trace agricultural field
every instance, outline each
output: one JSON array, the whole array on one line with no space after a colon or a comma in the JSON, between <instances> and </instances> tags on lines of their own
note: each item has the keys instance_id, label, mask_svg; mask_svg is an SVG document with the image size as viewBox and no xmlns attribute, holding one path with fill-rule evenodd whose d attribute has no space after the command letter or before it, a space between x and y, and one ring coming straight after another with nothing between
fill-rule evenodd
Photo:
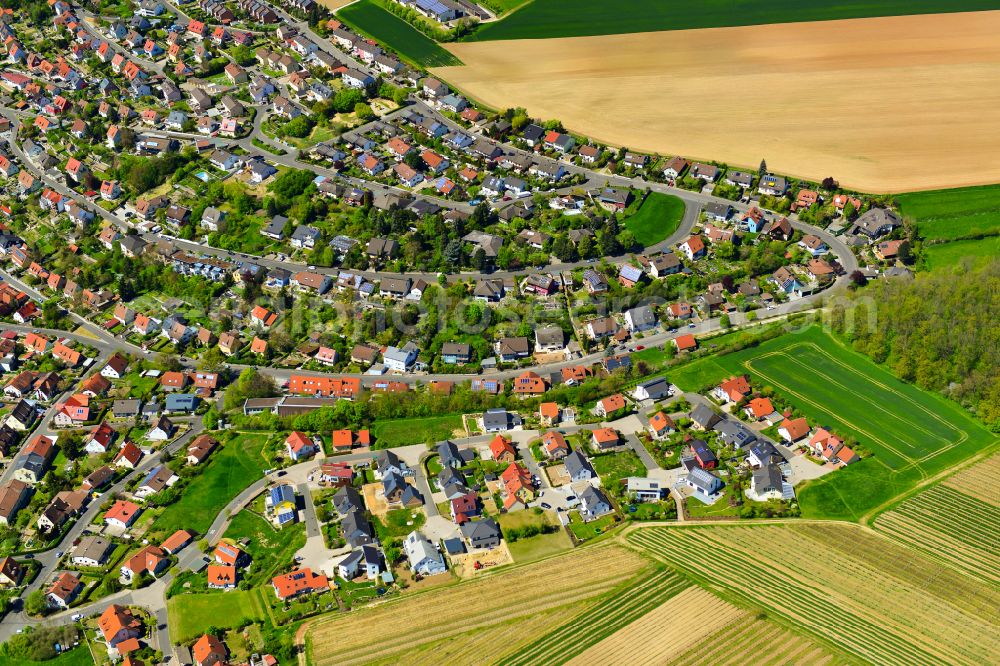
<instances>
[{"instance_id":1,"label":"agricultural field","mask_svg":"<svg viewBox=\"0 0 1000 666\"><path fill-rule=\"evenodd\" d=\"M534 118L558 118L569 130L612 145L661 154L723 161L730 165L755 168L763 155L755 137L767 136L766 163L778 172L819 180L832 175L845 187L872 192L911 192L1000 182L1000 135L993 131L1000 97L1000 70L993 65L1000 57L1000 12L962 13L775 24L774 20L809 19L808 10L850 16L852 12L910 13L956 6L952 3L877 3L767 3L739 0L737 6L753 6L754 10L737 11L729 0L678 3L643 0L609 3L602 0L536 0L503 20L481 28L475 38L503 40L454 42L443 46L466 65L434 68L433 74L491 108L524 107ZM754 12L765 25L653 32L667 23L686 28L748 22ZM704 104L705 99L732 99L738 90L739 104ZM851 94L831 95L846 79L851 82ZM589 32L608 34L557 39L528 39L532 37L566 37ZM866 99L865 113L858 114L857 99ZM734 68L733 62L753 62L754 67ZM706 132L705 127L725 127L725 132ZM598 21L588 8L609 17ZM695 22L680 23L686 14ZM914 126L932 129L913 133Z\"/></svg>"},{"instance_id":2,"label":"agricultural field","mask_svg":"<svg viewBox=\"0 0 1000 666\"><path fill-rule=\"evenodd\" d=\"M687 589L567 662L568 666L587 666L591 664L654 663L669 663L721 627L732 626L749 615L745 612L702 589L695 587ZM804 641L804 648L814 648L809 641ZM777 646L772 642L767 648L769 652Z\"/></svg>"},{"instance_id":3,"label":"agricultural field","mask_svg":"<svg viewBox=\"0 0 1000 666\"><path fill-rule=\"evenodd\" d=\"M505 666L517 666L533 664L552 664L563 663L572 659L635 620L654 610L690 586L686 580L667 570L661 570L650 576L643 577L639 582L624 586L598 604L540 637L530 644L519 649L502 662ZM588 663L615 663L606 660Z\"/></svg>"},{"instance_id":4,"label":"agricultural field","mask_svg":"<svg viewBox=\"0 0 1000 666\"><path fill-rule=\"evenodd\" d=\"M180 499L166 508L153 525L153 531L167 535L178 529L189 529L201 534L206 532L217 515L233 497L263 475L262 471L270 466L263 453L269 435L244 433L223 444L204 465L203 470L184 489Z\"/></svg>"},{"instance_id":5,"label":"agricultural field","mask_svg":"<svg viewBox=\"0 0 1000 666\"><path fill-rule=\"evenodd\" d=\"M983 264L1000 255L1000 236L990 236L980 239L960 240L924 246L924 261L928 270L939 270L957 267L967 258L971 258L974 264Z\"/></svg>"},{"instance_id":6,"label":"agricultural field","mask_svg":"<svg viewBox=\"0 0 1000 666\"><path fill-rule=\"evenodd\" d=\"M957 490L967 495L985 502L996 508L1000 508L1000 493L996 492L1000 484L1000 455L995 455L990 458L965 469L945 480L943 485Z\"/></svg>"},{"instance_id":7,"label":"agricultural field","mask_svg":"<svg viewBox=\"0 0 1000 666\"><path fill-rule=\"evenodd\" d=\"M701 666L709 661L715 666L742 666L746 664L795 664L799 666L831 666L848 662L839 656L834 656L829 650L807 637L794 633L772 622L745 614L723 628L707 636L699 644L676 656L672 657L670 661L673 666Z\"/></svg>"},{"instance_id":8,"label":"agricultural field","mask_svg":"<svg viewBox=\"0 0 1000 666\"><path fill-rule=\"evenodd\" d=\"M921 236L927 240L950 240L982 234L994 233L1000 230L1000 185L910 193L897 195L896 200L901 213L915 222Z\"/></svg>"},{"instance_id":9,"label":"agricultural field","mask_svg":"<svg viewBox=\"0 0 1000 666\"><path fill-rule=\"evenodd\" d=\"M756 386L770 386L804 413L812 424L822 424L855 439L874 456L799 487L799 500L804 516L855 520L917 484L984 449L997 446L998 439L953 402L905 383L816 327L795 334L779 337L739 352L696 360L668 376L684 390L700 391L732 375L747 372Z\"/></svg>"},{"instance_id":10,"label":"agricultural field","mask_svg":"<svg viewBox=\"0 0 1000 666\"><path fill-rule=\"evenodd\" d=\"M645 528L629 533L628 540L693 578L699 584L740 605L754 607L813 634L819 640L835 642L836 648L868 663L885 664L937 663L970 664L996 663L1000 658L1000 646L995 639L1000 626L996 612L1000 599L997 589L962 575L859 526L833 523L801 523L792 525L720 526L692 528Z\"/></svg>"},{"instance_id":11,"label":"agricultural field","mask_svg":"<svg viewBox=\"0 0 1000 666\"><path fill-rule=\"evenodd\" d=\"M523 566L516 566L480 576L465 582L384 603L345 615L323 617L311 623L306 630L308 662L317 666L399 660L432 644L467 635L484 644L491 644L480 632L492 633L493 641L509 652L516 646L507 630L508 624L524 622L522 629L532 627L543 633L553 626L548 621L534 625L527 619L559 608L579 610L595 599L649 568L649 563L639 555L623 548L609 545L583 549ZM372 626L393 626L395 631L380 635L377 642L373 642ZM520 642L529 642L536 634L517 633ZM518 590L516 595L506 594L512 588ZM476 661L491 661L484 655Z\"/></svg>"},{"instance_id":12,"label":"agricultural field","mask_svg":"<svg viewBox=\"0 0 1000 666\"><path fill-rule=\"evenodd\" d=\"M909 498L891 511L879 515L874 524L875 529L900 542L976 578L982 577L1000 585L1000 552L997 548L997 528L1000 524L1000 494L997 490L997 482L1000 475L1000 456L994 456L986 461L977 464L942 483Z\"/></svg>"},{"instance_id":13,"label":"agricultural field","mask_svg":"<svg viewBox=\"0 0 1000 666\"><path fill-rule=\"evenodd\" d=\"M403 20L380 6L373 0L359 0L341 8L335 15L362 34L367 35L395 51L404 59L417 65L427 67L456 65L461 64L460 60Z\"/></svg>"},{"instance_id":14,"label":"agricultural field","mask_svg":"<svg viewBox=\"0 0 1000 666\"><path fill-rule=\"evenodd\" d=\"M625 220L625 225L633 234L637 242L645 248L661 242L676 231L683 217L685 210L684 202L676 196L653 192L648 195L641 205L636 213Z\"/></svg>"},{"instance_id":15,"label":"agricultural field","mask_svg":"<svg viewBox=\"0 0 1000 666\"><path fill-rule=\"evenodd\" d=\"M430 442L434 442L453 437L457 434L465 435L462 429L462 416L457 414L416 418L379 420L372 424L371 433L375 439L375 447L381 449Z\"/></svg>"},{"instance_id":16,"label":"agricultural field","mask_svg":"<svg viewBox=\"0 0 1000 666\"><path fill-rule=\"evenodd\" d=\"M833 4L819 0L800 2L785 0L763 3L752 0L676 0L666 3L656 0L622 0L613 4L602 0L534 0L504 20L482 26L470 39L477 40L539 39L734 26L831 20L869 17L985 10L999 8L1000 4L989 0L966 0L955 2L944 0L886 0L877 3L855 2Z\"/></svg>"}]
</instances>

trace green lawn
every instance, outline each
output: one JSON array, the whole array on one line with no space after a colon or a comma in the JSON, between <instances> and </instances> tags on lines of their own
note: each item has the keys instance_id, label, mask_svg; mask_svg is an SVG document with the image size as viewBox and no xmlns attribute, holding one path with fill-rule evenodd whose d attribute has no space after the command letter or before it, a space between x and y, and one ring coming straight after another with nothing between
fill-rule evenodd
<instances>
[{"instance_id":1,"label":"green lawn","mask_svg":"<svg viewBox=\"0 0 1000 666\"><path fill-rule=\"evenodd\" d=\"M305 545L306 539L303 524L288 525L280 530L276 529L262 517L251 511L243 510L234 517L223 536L232 540L249 539L246 549L252 560L250 567L242 572L253 586L268 582L276 574L280 568L291 563L295 553Z\"/></svg>"},{"instance_id":2,"label":"green lawn","mask_svg":"<svg viewBox=\"0 0 1000 666\"><path fill-rule=\"evenodd\" d=\"M239 434L235 439L224 443L205 464L205 469L184 488L180 500L166 508L156 521L153 530L168 535L178 529L189 529L201 534L205 533L219 512L237 494L262 476L262 471L270 466L262 455L262 451L268 439L268 434Z\"/></svg>"},{"instance_id":3,"label":"green lawn","mask_svg":"<svg viewBox=\"0 0 1000 666\"><path fill-rule=\"evenodd\" d=\"M43 661L39 661L8 657L0 653L0 666L91 666L95 663L86 644L81 637L81 646L62 653L53 659Z\"/></svg>"},{"instance_id":4,"label":"green lawn","mask_svg":"<svg viewBox=\"0 0 1000 666\"><path fill-rule=\"evenodd\" d=\"M373 0L359 0L337 11L337 16L360 32L369 36L397 52L402 57L417 65L427 67L462 65L461 61L403 20L381 7Z\"/></svg>"},{"instance_id":5,"label":"green lawn","mask_svg":"<svg viewBox=\"0 0 1000 666\"><path fill-rule=\"evenodd\" d=\"M447 439L452 437L455 431L462 428L462 416L457 414L452 414L443 416L376 421L371 427L371 431L375 438L375 448L386 448L431 442Z\"/></svg>"},{"instance_id":6,"label":"green lawn","mask_svg":"<svg viewBox=\"0 0 1000 666\"><path fill-rule=\"evenodd\" d=\"M404 538L413 531L421 528L426 520L425 514L419 510L404 508L386 512L384 519L374 518L373 522L379 537L382 542L394 537Z\"/></svg>"},{"instance_id":7,"label":"green lawn","mask_svg":"<svg viewBox=\"0 0 1000 666\"><path fill-rule=\"evenodd\" d=\"M605 478L615 482L620 479L632 476L645 476L647 470L639 458L631 449L619 452L592 456L591 461L594 468L604 481ZM607 480L604 485L609 485Z\"/></svg>"},{"instance_id":8,"label":"green lawn","mask_svg":"<svg viewBox=\"0 0 1000 666\"><path fill-rule=\"evenodd\" d=\"M535 39L687 29L902 15L997 9L1000 5L994 0L884 0L878 2L860 0L832 3L821 0L775 0L771 2L752 0L624 0L615 3L603 0L535 0L502 20L484 25L468 39L476 40Z\"/></svg>"},{"instance_id":9,"label":"green lawn","mask_svg":"<svg viewBox=\"0 0 1000 666\"><path fill-rule=\"evenodd\" d=\"M227 592L216 592L205 594L178 594L167 601L168 617L172 640L176 642L185 642L195 639L211 627L223 629L241 626L248 620L263 621L265 617L263 612L254 599L255 591L232 590Z\"/></svg>"},{"instance_id":10,"label":"green lawn","mask_svg":"<svg viewBox=\"0 0 1000 666\"><path fill-rule=\"evenodd\" d=\"M634 235L638 243L646 247L653 245L662 241L675 231L678 227L684 214L685 208L684 202L676 196L652 192L645 199L636 213L625 220L625 225Z\"/></svg>"},{"instance_id":11,"label":"green lawn","mask_svg":"<svg viewBox=\"0 0 1000 666\"><path fill-rule=\"evenodd\" d=\"M702 359L668 376L686 390L708 387L735 373L749 373L756 387L768 385L802 411L813 425L825 425L846 436L852 436L875 456L799 487L798 496L804 516L856 519L931 476L980 451L998 446L998 439L953 402L906 384L815 326L795 335L786 335L740 352Z\"/></svg>"},{"instance_id":12,"label":"green lawn","mask_svg":"<svg viewBox=\"0 0 1000 666\"><path fill-rule=\"evenodd\" d=\"M617 515L612 513L597 519L589 522L585 522L581 519L578 511L572 511L570 515L571 522L569 528L577 539L582 541L596 537L610 529L617 523Z\"/></svg>"},{"instance_id":13,"label":"green lawn","mask_svg":"<svg viewBox=\"0 0 1000 666\"><path fill-rule=\"evenodd\" d=\"M983 263L1000 256L1000 236L990 236L985 238L972 240L962 240L930 245L926 245L924 249L924 256L927 268L931 270L935 270L958 266L965 258L970 257L974 258L974 263Z\"/></svg>"},{"instance_id":14,"label":"green lawn","mask_svg":"<svg viewBox=\"0 0 1000 666\"><path fill-rule=\"evenodd\" d=\"M915 221L922 237L929 240L948 240L997 231L1000 227L1000 185L962 188L902 194L896 197L901 213Z\"/></svg>"},{"instance_id":15,"label":"green lawn","mask_svg":"<svg viewBox=\"0 0 1000 666\"><path fill-rule=\"evenodd\" d=\"M519 564L539 559L572 548L572 543L564 529L560 529L556 532L538 535L508 543L508 547L515 562Z\"/></svg>"}]
</instances>

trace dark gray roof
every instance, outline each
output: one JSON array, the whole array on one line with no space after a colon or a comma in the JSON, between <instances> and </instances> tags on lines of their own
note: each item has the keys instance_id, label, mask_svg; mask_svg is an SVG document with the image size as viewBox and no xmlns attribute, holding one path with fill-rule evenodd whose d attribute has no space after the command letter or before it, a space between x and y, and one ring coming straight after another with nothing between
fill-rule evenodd
<instances>
[{"instance_id":1,"label":"dark gray roof","mask_svg":"<svg viewBox=\"0 0 1000 666\"><path fill-rule=\"evenodd\" d=\"M564 460L564 464L567 471L571 477L576 477L579 471L588 470L592 476L597 476L596 472L588 459L579 450L572 450Z\"/></svg>"},{"instance_id":2,"label":"dark gray roof","mask_svg":"<svg viewBox=\"0 0 1000 666\"><path fill-rule=\"evenodd\" d=\"M702 427L707 428L712 427L721 418L712 409L703 404L699 404L694 407L690 414L690 419Z\"/></svg>"}]
</instances>

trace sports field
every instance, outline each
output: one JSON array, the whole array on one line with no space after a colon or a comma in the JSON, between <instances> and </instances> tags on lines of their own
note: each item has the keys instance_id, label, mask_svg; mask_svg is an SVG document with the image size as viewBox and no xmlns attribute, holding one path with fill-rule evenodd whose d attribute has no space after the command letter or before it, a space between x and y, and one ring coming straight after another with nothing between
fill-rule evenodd
<instances>
[{"instance_id":1,"label":"sports field","mask_svg":"<svg viewBox=\"0 0 1000 666\"><path fill-rule=\"evenodd\" d=\"M599 2L604 11L628 22L621 30L641 32L584 37L464 42L443 45L467 66L434 69L436 75L492 108L524 106L533 117L560 119L568 129L612 145L696 159L712 159L755 169L763 156L772 170L818 180L831 175L844 186L872 192L904 192L1000 182L1000 54L1000 11L758 25L661 32L654 21L631 22L628 4ZM535 29L531 13L537 1L480 34L486 35L508 21L526 21ZM559 12L560 25L575 23L583 12L574 1L572 9ZM771 19L790 3L753 2ZM710 3L734 14L731 2ZM675 3L655 2L656 6L673 10ZM691 2L692 11L701 12L704 3Z\"/></svg>"},{"instance_id":2,"label":"sports field","mask_svg":"<svg viewBox=\"0 0 1000 666\"><path fill-rule=\"evenodd\" d=\"M654 192L648 195L635 214L625 220L625 225L634 235L638 243L645 247L651 246L661 242L677 230L683 217L685 210L684 202L676 196Z\"/></svg>"},{"instance_id":3,"label":"sports field","mask_svg":"<svg viewBox=\"0 0 1000 666\"><path fill-rule=\"evenodd\" d=\"M896 197L900 212L915 222L922 237L928 240L950 240L983 234L996 233L1000 228L1000 184L980 187L952 189L902 194Z\"/></svg>"},{"instance_id":4,"label":"sports field","mask_svg":"<svg viewBox=\"0 0 1000 666\"><path fill-rule=\"evenodd\" d=\"M974 11L1000 8L1000 3L995 0L882 0L878 2L853 1L832 3L821 0L776 0L769 2L754 0L622 0L613 3L603 0L534 0L503 20L484 25L468 39L475 40L537 39L735 26L950 12Z\"/></svg>"},{"instance_id":5,"label":"sports field","mask_svg":"<svg viewBox=\"0 0 1000 666\"><path fill-rule=\"evenodd\" d=\"M763 609L769 617L780 619L838 647L864 663L887 664L979 664L1000 662L1000 643L995 639L1000 628L996 611L1000 604L1000 593L993 587L953 571L860 526L830 523L800 523L796 524L683 528L642 528L628 534L628 540L690 576L701 585L738 604Z\"/></svg>"},{"instance_id":6,"label":"sports field","mask_svg":"<svg viewBox=\"0 0 1000 666\"><path fill-rule=\"evenodd\" d=\"M361 33L370 37L398 53L403 59L420 66L429 67L455 65L461 64L460 60L443 49L434 41L379 5L373 0L359 0L343 7L336 12L337 17Z\"/></svg>"},{"instance_id":7,"label":"sports field","mask_svg":"<svg viewBox=\"0 0 1000 666\"><path fill-rule=\"evenodd\" d=\"M845 436L852 436L875 456L799 487L799 500L804 515L854 520L932 476L985 449L998 446L998 438L954 403L906 383L845 346L816 326L796 334L790 334L732 354L696 360L668 375L683 390L700 391L734 374L749 373L756 387L768 385L802 411L813 425L824 425Z\"/></svg>"}]
</instances>

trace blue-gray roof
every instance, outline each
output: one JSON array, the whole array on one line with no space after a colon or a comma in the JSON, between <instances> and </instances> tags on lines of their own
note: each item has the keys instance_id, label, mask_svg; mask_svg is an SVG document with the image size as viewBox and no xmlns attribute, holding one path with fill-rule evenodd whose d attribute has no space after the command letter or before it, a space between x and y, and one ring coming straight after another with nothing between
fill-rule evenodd
<instances>
[{"instance_id":1,"label":"blue-gray roof","mask_svg":"<svg viewBox=\"0 0 1000 666\"><path fill-rule=\"evenodd\" d=\"M198 396L191 394L167 394L165 402L167 411L191 410L195 409L198 403Z\"/></svg>"}]
</instances>

